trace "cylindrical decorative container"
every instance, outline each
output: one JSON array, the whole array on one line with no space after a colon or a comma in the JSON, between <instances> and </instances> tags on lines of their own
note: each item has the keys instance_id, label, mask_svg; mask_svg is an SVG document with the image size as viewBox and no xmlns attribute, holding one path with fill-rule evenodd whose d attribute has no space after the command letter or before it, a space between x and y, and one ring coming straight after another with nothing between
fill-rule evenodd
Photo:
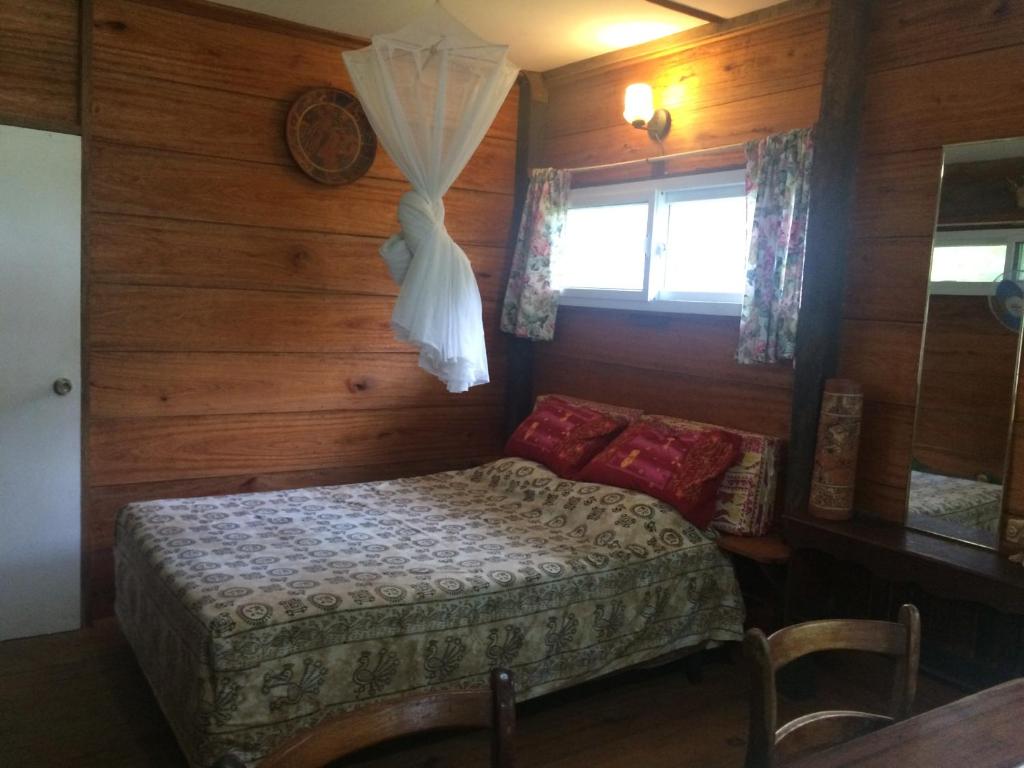
<instances>
[{"instance_id":1,"label":"cylindrical decorative container","mask_svg":"<svg viewBox=\"0 0 1024 768\"><path fill-rule=\"evenodd\" d=\"M815 517L831 520L846 520L852 516L858 451L863 404L862 388L859 383L846 379L828 379L825 384L822 400L810 494L809 513Z\"/></svg>"}]
</instances>

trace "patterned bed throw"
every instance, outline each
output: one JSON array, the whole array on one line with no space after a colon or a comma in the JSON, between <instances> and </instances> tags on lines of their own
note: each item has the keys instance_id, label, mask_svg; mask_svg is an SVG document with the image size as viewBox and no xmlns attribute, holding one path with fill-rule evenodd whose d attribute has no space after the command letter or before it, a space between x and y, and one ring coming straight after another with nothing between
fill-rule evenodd
<instances>
[{"instance_id":1,"label":"patterned bed throw","mask_svg":"<svg viewBox=\"0 0 1024 768\"><path fill-rule=\"evenodd\" d=\"M489 669L502 665L514 671L520 701L683 648L741 639L743 607L731 567L712 541L666 505L640 493L563 480L539 464L520 459L504 459L473 469L391 481L230 496L135 503L121 510L116 529L117 614L143 669L191 764L203 766L228 750L255 761L285 737L331 713L406 691L484 686Z\"/></svg>"},{"instance_id":2,"label":"patterned bed throw","mask_svg":"<svg viewBox=\"0 0 1024 768\"><path fill-rule=\"evenodd\" d=\"M965 527L993 533L998 532L1001 514L1002 485L962 478L953 477L913 470L911 476L909 495L909 514L943 519Z\"/></svg>"}]
</instances>

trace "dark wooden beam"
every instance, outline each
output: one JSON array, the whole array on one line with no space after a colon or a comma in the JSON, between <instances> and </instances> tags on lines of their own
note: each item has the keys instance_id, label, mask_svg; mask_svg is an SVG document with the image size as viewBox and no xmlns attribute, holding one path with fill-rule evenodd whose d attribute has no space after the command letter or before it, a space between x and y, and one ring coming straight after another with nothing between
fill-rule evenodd
<instances>
[{"instance_id":1,"label":"dark wooden beam","mask_svg":"<svg viewBox=\"0 0 1024 768\"><path fill-rule=\"evenodd\" d=\"M849 235L850 215L865 86L865 60L871 0L846 0L832 3L821 105L815 133L815 151L810 184L811 208L808 231L795 364L785 510L788 516L806 511L814 460L816 435L823 385L838 370L844 278Z\"/></svg>"},{"instance_id":2,"label":"dark wooden beam","mask_svg":"<svg viewBox=\"0 0 1024 768\"><path fill-rule=\"evenodd\" d=\"M712 23L719 23L725 21L727 18L694 7L687 4L680 3L673 0L646 0L649 2L667 9L679 12L704 21Z\"/></svg>"},{"instance_id":3,"label":"dark wooden beam","mask_svg":"<svg viewBox=\"0 0 1024 768\"><path fill-rule=\"evenodd\" d=\"M529 181L529 171L538 164L544 137L544 130L547 108L547 94L542 75L537 72L522 72L518 81L519 92L514 206L513 211L513 223L510 229L507 264L510 269ZM505 437L509 436L532 409L533 387L534 341L510 336L507 351L507 364L505 406ZM507 268L503 284L507 284L508 272Z\"/></svg>"}]
</instances>

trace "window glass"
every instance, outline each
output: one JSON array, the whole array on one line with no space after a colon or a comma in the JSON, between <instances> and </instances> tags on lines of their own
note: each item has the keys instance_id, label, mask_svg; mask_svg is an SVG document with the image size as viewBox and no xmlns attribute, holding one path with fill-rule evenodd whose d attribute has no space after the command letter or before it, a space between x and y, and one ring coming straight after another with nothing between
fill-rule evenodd
<instances>
[{"instance_id":1,"label":"window glass","mask_svg":"<svg viewBox=\"0 0 1024 768\"><path fill-rule=\"evenodd\" d=\"M600 290L641 291L644 286L649 205L645 202L616 205L603 205L569 209L564 235L563 250L557 264L553 266L553 278L556 288L570 288Z\"/></svg>"},{"instance_id":2,"label":"window glass","mask_svg":"<svg viewBox=\"0 0 1024 768\"><path fill-rule=\"evenodd\" d=\"M933 253L930 281L935 282L990 282L1001 276L1005 269L1007 249L1005 243L984 245L953 245L935 246Z\"/></svg>"},{"instance_id":3,"label":"window glass","mask_svg":"<svg viewBox=\"0 0 1024 768\"><path fill-rule=\"evenodd\" d=\"M741 193L728 196L677 200L668 204L668 226L665 247L665 267L663 289L668 292L742 294L744 289L747 255L746 204L745 196Z\"/></svg>"}]
</instances>

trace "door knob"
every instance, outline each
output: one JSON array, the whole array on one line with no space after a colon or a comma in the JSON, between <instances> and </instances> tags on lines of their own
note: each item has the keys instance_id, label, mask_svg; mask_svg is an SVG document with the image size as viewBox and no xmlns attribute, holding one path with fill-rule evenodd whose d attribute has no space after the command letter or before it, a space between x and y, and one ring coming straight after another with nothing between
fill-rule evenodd
<instances>
[{"instance_id":1,"label":"door knob","mask_svg":"<svg viewBox=\"0 0 1024 768\"><path fill-rule=\"evenodd\" d=\"M58 378L53 383L52 388L55 393L60 396L64 396L71 392L73 387L71 381L66 378Z\"/></svg>"}]
</instances>

